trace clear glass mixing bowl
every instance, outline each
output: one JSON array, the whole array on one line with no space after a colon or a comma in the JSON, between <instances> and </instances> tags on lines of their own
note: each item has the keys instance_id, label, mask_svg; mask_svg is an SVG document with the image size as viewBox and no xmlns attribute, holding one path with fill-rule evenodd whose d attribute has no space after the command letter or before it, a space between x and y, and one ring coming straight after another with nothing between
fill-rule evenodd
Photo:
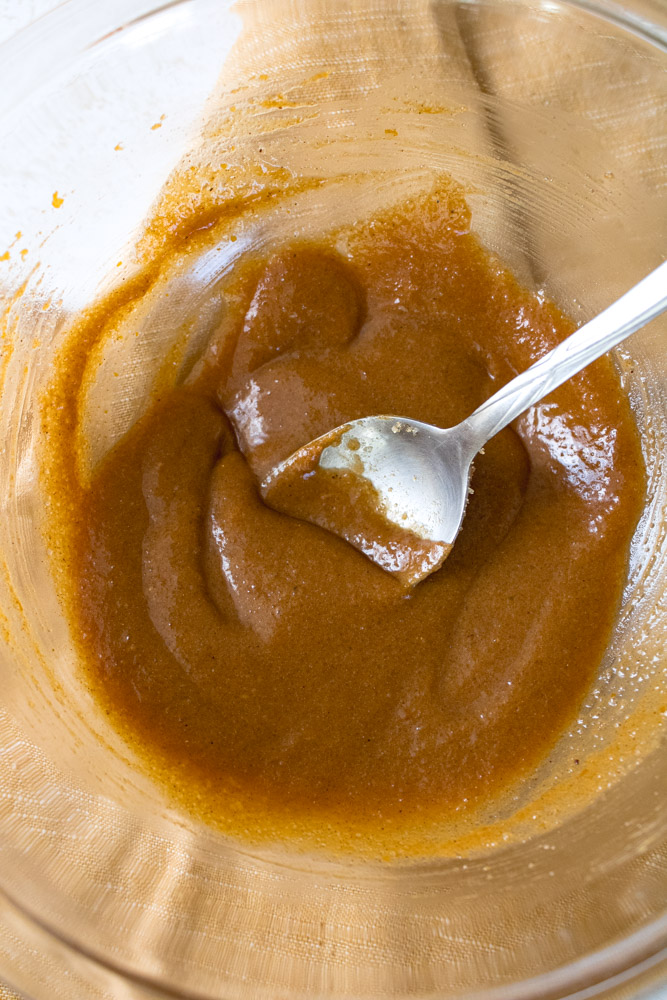
<instances>
[{"instance_id":1,"label":"clear glass mixing bowl","mask_svg":"<svg viewBox=\"0 0 667 1000\"><path fill-rule=\"evenodd\" d=\"M524 816L526 840L502 840L503 816L491 817L477 854L395 864L301 854L286 846L238 846L179 812L146 777L82 685L49 573L48 500L37 472L42 436L40 397L71 316L132 272L132 238L171 172L188 150L211 168L213 200L226 196L216 180L224 162L254 163L260 187L263 167L321 181L319 192L291 216L292 232L306 233L417 189L438 171L449 171L467 190L477 233L529 283L583 321L660 262L665 232L666 8L660 0L628 3L491 0L243 0L175 0L158 6L149 0L70 0L0 48L0 505L0 976L37 999L188 997L204 1000L421 997L468 1000L656 996L667 981L667 860L664 723L667 715L666 326L655 322L615 356L637 412L649 475L647 506L634 540L629 579L616 629L595 689L539 774L515 795L510 809ZM111 443L141 406L145 383L127 378L113 391L122 415L97 427L97 441ZM186 305L215 284L226 264L193 262L180 287ZM287 224L278 211L254 228L251 218L235 254ZM150 334L164 350L171 335L168 315Z\"/></svg>"}]
</instances>

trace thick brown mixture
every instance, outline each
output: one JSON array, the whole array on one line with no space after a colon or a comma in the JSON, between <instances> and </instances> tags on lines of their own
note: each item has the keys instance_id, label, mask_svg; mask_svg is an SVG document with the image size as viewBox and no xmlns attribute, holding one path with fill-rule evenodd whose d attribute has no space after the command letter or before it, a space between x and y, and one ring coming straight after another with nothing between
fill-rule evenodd
<instances>
[{"instance_id":1,"label":"thick brown mixture","mask_svg":"<svg viewBox=\"0 0 667 1000\"><path fill-rule=\"evenodd\" d=\"M290 246L246 265L237 278L238 315L214 338L189 383L161 398L97 470L89 489L71 485L67 605L92 687L189 809L236 834L290 836L301 826L374 830L380 841L401 830L409 852L411 831L480 805L537 764L575 713L601 659L620 597L631 535L643 502L643 466L631 410L609 361L599 361L491 441L476 463L470 502L460 537L441 569L410 591L342 539L310 523L278 513L261 502L257 482L296 448L347 420L376 413L394 413L445 426L463 418L502 384L571 332L572 325L553 305L526 291L482 250L459 215L434 196L346 232L344 257L329 243Z\"/></svg>"}]
</instances>

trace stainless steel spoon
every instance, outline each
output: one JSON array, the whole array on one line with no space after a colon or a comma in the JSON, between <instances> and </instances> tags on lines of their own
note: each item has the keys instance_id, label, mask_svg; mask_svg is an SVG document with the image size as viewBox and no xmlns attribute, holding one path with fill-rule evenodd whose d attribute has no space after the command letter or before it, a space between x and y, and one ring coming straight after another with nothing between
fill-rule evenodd
<instances>
[{"instance_id":1,"label":"stainless steel spoon","mask_svg":"<svg viewBox=\"0 0 667 1000\"><path fill-rule=\"evenodd\" d=\"M409 584L418 582L440 565L459 533L466 506L473 460L487 441L532 405L667 309L667 261L662 264L622 297L498 391L457 426L443 429L408 418L382 415L357 419L301 448L267 475L261 489L267 499L283 479L310 466L352 473L370 485L377 508L389 525L438 546L436 558L420 560L418 569L410 571ZM388 569L385 549L367 538L357 547ZM349 489L350 476L340 476L340 489ZM355 533L343 529L338 532L355 544Z\"/></svg>"}]
</instances>

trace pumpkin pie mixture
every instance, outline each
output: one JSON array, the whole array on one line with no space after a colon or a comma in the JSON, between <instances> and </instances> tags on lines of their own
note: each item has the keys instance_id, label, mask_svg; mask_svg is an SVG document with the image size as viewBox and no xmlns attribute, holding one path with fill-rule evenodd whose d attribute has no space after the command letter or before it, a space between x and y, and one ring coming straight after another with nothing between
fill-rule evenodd
<instances>
[{"instance_id":1,"label":"pumpkin pie mixture","mask_svg":"<svg viewBox=\"0 0 667 1000\"><path fill-rule=\"evenodd\" d=\"M88 685L154 775L195 816L243 839L298 839L305 830L318 842L400 844L404 854L420 853L424 830L489 809L539 765L571 722L598 669L620 601L630 542L644 499L644 469L632 411L610 359L599 360L493 438L475 462L470 501L459 538L440 569L414 587L378 566L340 536L269 507L258 487L266 475L295 449L348 420L388 412L446 427L464 418L502 385L571 333L575 325L544 297L527 290L474 238L463 199L439 190L314 241L288 243L245 257L229 279L229 311L183 384L156 395L146 413L83 483L77 475L72 433L85 356L96 334L126 303L116 295L97 308L66 348L53 392L65 403L49 419L53 491L61 498L59 573L62 596Z\"/></svg>"}]
</instances>

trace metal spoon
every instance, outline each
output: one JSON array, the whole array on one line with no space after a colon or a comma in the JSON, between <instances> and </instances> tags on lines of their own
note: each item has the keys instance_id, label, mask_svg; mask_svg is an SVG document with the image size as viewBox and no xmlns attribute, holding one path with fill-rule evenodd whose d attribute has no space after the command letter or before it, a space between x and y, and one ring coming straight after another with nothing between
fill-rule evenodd
<instances>
[{"instance_id":1,"label":"metal spoon","mask_svg":"<svg viewBox=\"0 0 667 1000\"><path fill-rule=\"evenodd\" d=\"M325 498L328 509L310 512L308 506L297 508L297 515L321 524L343 536L384 568L403 574L404 582L413 585L438 567L449 552L460 529L466 507L473 459L487 441L532 405L667 309L667 262L663 263L622 297L498 391L460 424L444 429L403 417L375 416L355 420L307 444L274 469L262 483L262 492L271 506L273 497L283 498L275 505L292 513L284 499L295 474L305 480L318 470L338 470L337 489L346 491L360 479L367 493L357 491L366 505L375 503L375 512L382 514L382 521L365 518L365 532L327 514L336 505L347 521L351 505L332 503L331 480ZM400 532L393 542L386 541L386 533L378 528L378 538L369 537L368 525L381 524ZM421 552L418 561L406 559L403 551L413 538ZM431 556L425 545L432 542Z\"/></svg>"}]
</instances>

